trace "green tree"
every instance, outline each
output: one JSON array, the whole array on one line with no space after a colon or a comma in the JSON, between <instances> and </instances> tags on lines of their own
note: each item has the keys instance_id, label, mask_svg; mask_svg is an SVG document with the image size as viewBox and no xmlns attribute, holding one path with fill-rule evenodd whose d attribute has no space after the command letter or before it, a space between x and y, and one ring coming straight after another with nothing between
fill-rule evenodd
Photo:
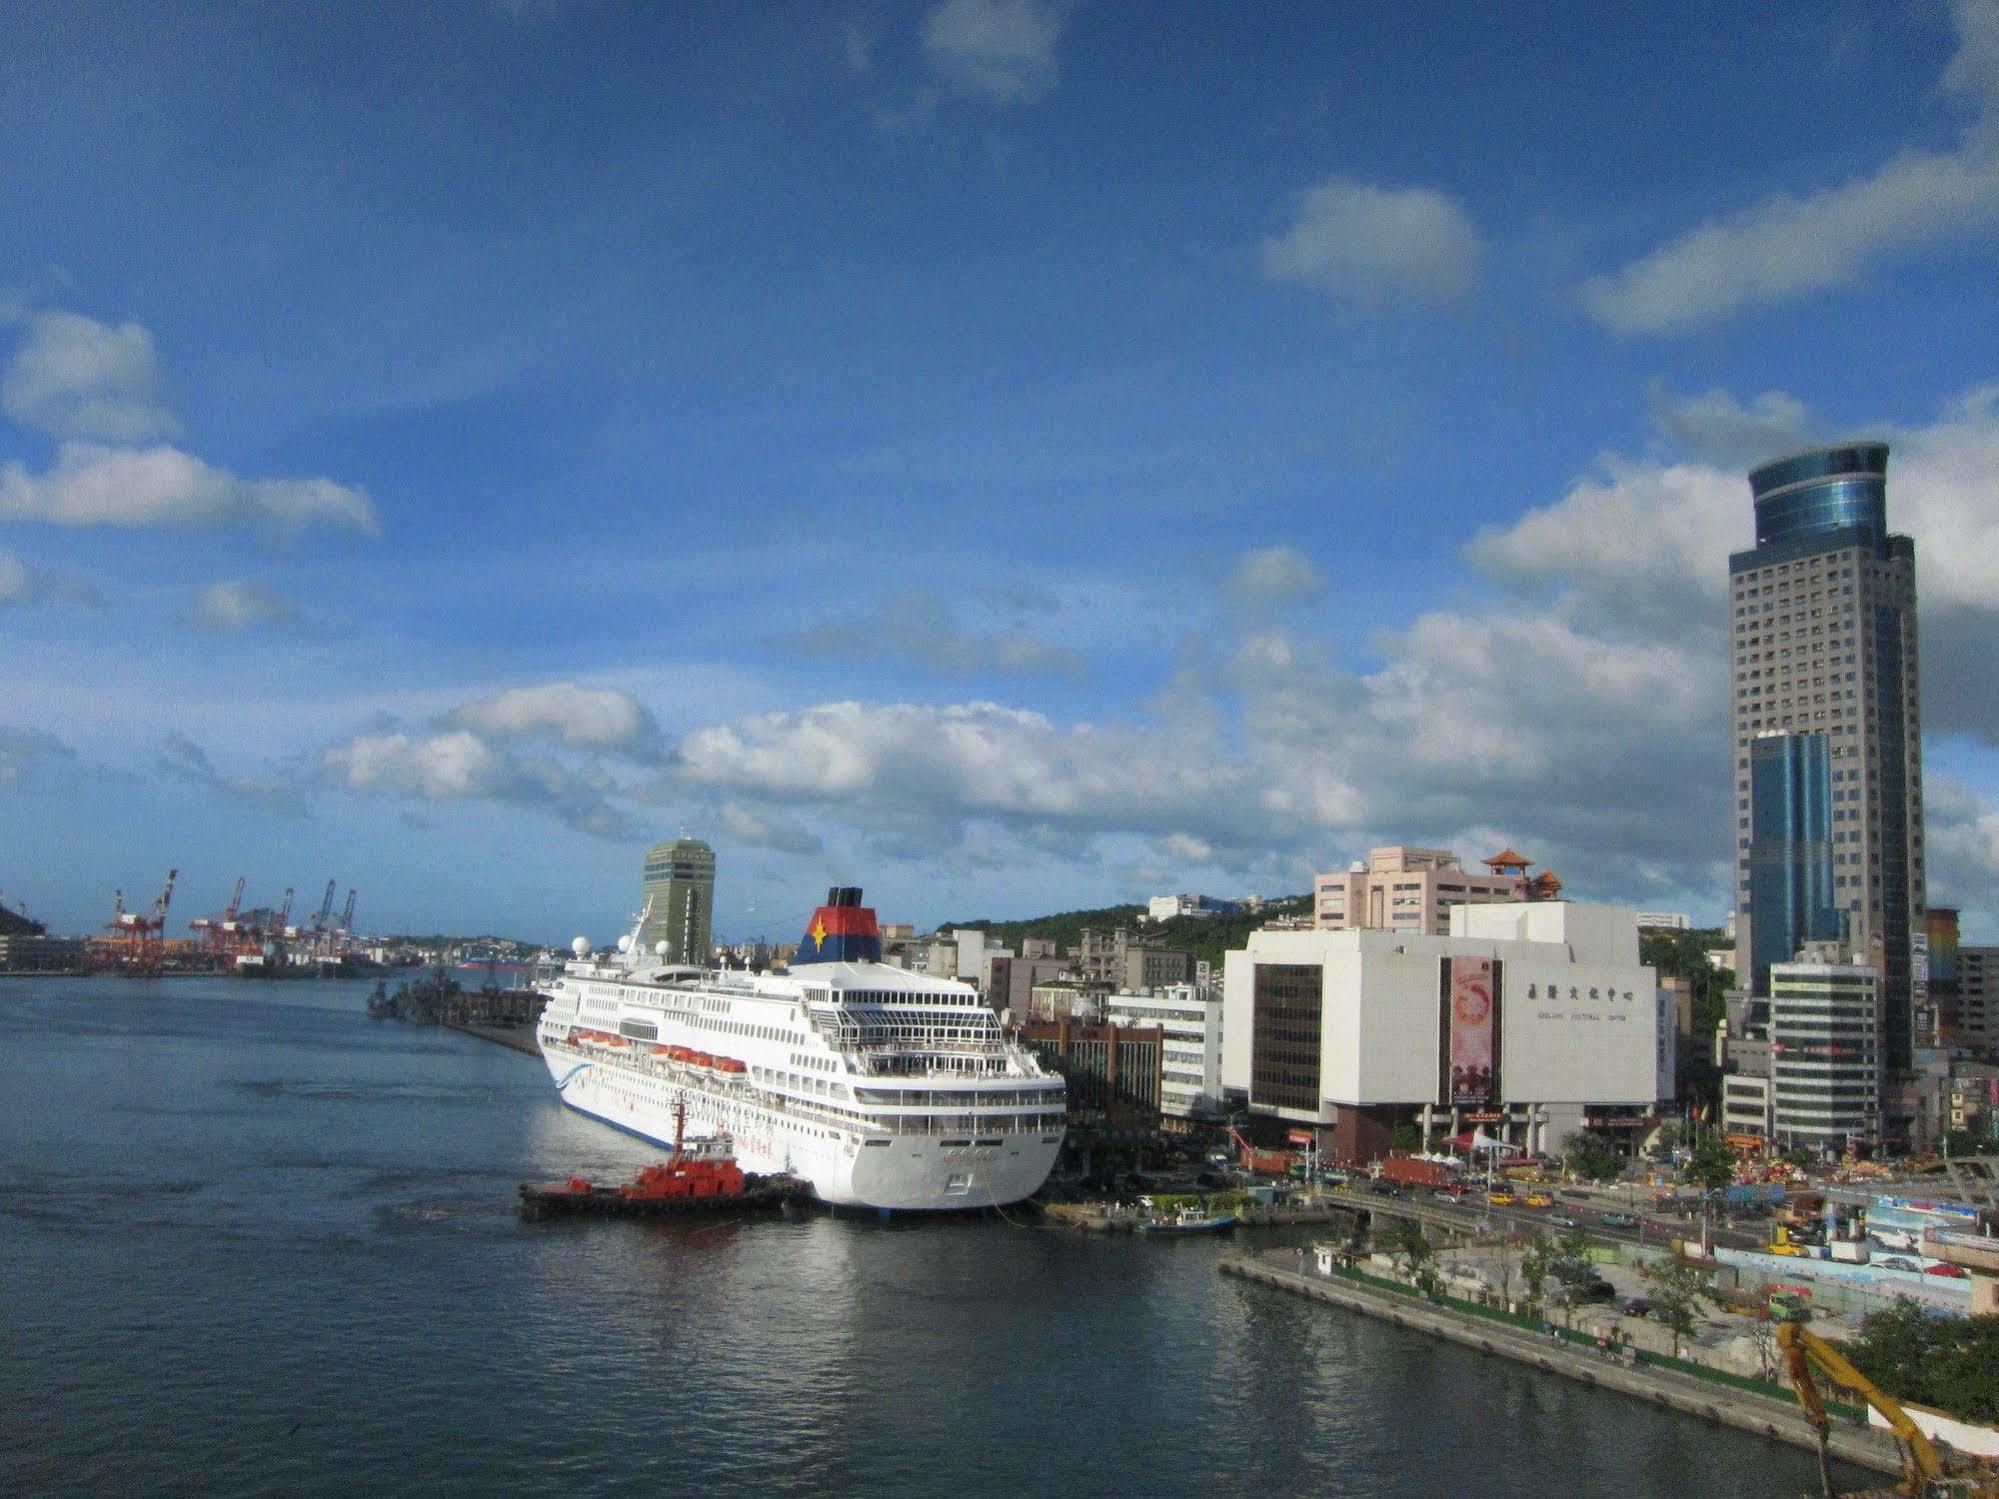
<instances>
[{"instance_id":1,"label":"green tree","mask_svg":"<svg viewBox=\"0 0 1999 1499\"><path fill-rule=\"evenodd\" d=\"M1999 1418L1999 1315L1951 1319L1931 1317L1906 1298L1890 1310L1868 1314L1859 1336L1846 1347L1849 1358L1866 1374L1897 1398L1934 1406L1959 1419L1987 1423Z\"/></svg>"},{"instance_id":2,"label":"green tree","mask_svg":"<svg viewBox=\"0 0 1999 1499\"><path fill-rule=\"evenodd\" d=\"M1418 1127L1414 1123L1404 1122L1394 1126L1393 1135L1393 1145L1396 1150L1410 1152L1421 1150L1424 1143Z\"/></svg>"},{"instance_id":3,"label":"green tree","mask_svg":"<svg viewBox=\"0 0 1999 1499\"><path fill-rule=\"evenodd\" d=\"M1426 1294L1432 1294L1438 1280L1429 1264L1434 1252L1419 1223L1412 1219L1396 1218L1386 1236L1389 1250L1400 1263L1404 1273Z\"/></svg>"},{"instance_id":4,"label":"green tree","mask_svg":"<svg viewBox=\"0 0 1999 1499\"><path fill-rule=\"evenodd\" d=\"M1672 1333L1672 1354L1678 1358L1683 1338L1690 1336L1697 1326L1699 1298L1707 1292L1706 1278L1697 1267L1686 1261L1676 1259L1662 1264L1647 1265L1641 1272L1652 1286L1653 1310L1658 1319Z\"/></svg>"},{"instance_id":5,"label":"green tree","mask_svg":"<svg viewBox=\"0 0 1999 1499\"><path fill-rule=\"evenodd\" d=\"M1939 1152L1955 1158L1959 1157L1999 1154L1999 1144L1989 1135L1967 1129L1948 1130L1938 1141Z\"/></svg>"},{"instance_id":6,"label":"green tree","mask_svg":"<svg viewBox=\"0 0 1999 1499\"><path fill-rule=\"evenodd\" d=\"M1579 1287L1593 1278L1596 1272L1589 1257L1590 1241L1586 1232L1578 1226L1566 1230L1553 1247L1550 1270L1553 1275L1571 1288Z\"/></svg>"},{"instance_id":7,"label":"green tree","mask_svg":"<svg viewBox=\"0 0 1999 1499\"><path fill-rule=\"evenodd\" d=\"M1545 1236L1536 1232L1530 1239L1521 1261L1522 1278L1527 1290L1529 1304L1537 1308L1543 1303L1546 1282L1552 1273L1554 1255Z\"/></svg>"},{"instance_id":8,"label":"green tree","mask_svg":"<svg viewBox=\"0 0 1999 1499\"><path fill-rule=\"evenodd\" d=\"M1598 1182L1614 1181L1621 1176L1625 1165L1624 1157L1606 1136L1588 1132L1578 1132L1569 1136L1565 1146L1564 1159L1568 1168L1579 1176Z\"/></svg>"},{"instance_id":9,"label":"green tree","mask_svg":"<svg viewBox=\"0 0 1999 1499\"><path fill-rule=\"evenodd\" d=\"M1696 1141L1685 1169L1686 1178L1706 1190L1714 1190L1731 1184L1735 1180L1736 1156L1724 1141L1712 1131L1703 1133Z\"/></svg>"},{"instance_id":10,"label":"green tree","mask_svg":"<svg viewBox=\"0 0 1999 1499\"><path fill-rule=\"evenodd\" d=\"M1667 1120L1658 1127L1652 1140L1652 1150L1657 1156L1668 1157L1682 1144L1683 1129L1677 1120Z\"/></svg>"}]
</instances>

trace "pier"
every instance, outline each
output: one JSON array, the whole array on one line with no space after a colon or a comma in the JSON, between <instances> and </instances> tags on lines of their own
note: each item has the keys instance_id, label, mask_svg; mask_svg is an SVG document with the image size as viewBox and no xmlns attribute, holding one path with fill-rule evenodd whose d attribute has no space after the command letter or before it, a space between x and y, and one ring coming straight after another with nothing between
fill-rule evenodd
<instances>
[{"instance_id":1,"label":"pier","mask_svg":"<svg viewBox=\"0 0 1999 1499\"><path fill-rule=\"evenodd\" d=\"M1321 1275L1306 1269L1302 1251L1279 1251L1227 1257L1218 1264L1219 1273L1332 1305L1596 1387L1611 1390L1690 1415L1816 1452L1817 1441L1794 1399L1775 1387L1647 1353L1629 1362L1602 1353L1586 1340L1533 1329L1524 1319L1420 1295L1411 1290L1351 1273ZM1902 1464L1894 1441L1861 1425L1835 1428L1830 1441L1831 1456L1858 1467L1899 1476Z\"/></svg>"}]
</instances>

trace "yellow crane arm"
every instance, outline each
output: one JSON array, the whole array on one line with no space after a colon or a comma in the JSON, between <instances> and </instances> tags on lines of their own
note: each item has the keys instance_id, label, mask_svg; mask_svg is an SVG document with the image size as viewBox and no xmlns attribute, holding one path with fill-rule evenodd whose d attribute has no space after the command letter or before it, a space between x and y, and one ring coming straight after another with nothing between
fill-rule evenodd
<instances>
[{"instance_id":1,"label":"yellow crane arm","mask_svg":"<svg viewBox=\"0 0 1999 1499\"><path fill-rule=\"evenodd\" d=\"M1822 1434L1829 1429L1829 1418L1811 1372L1813 1364L1831 1382L1861 1397L1886 1420L1908 1457L1912 1477L1926 1481L1942 1479L1947 1475L1934 1445L1896 1401L1858 1370L1831 1344L1796 1323L1787 1321L1778 1326L1777 1337L1792 1382L1810 1424Z\"/></svg>"}]
</instances>

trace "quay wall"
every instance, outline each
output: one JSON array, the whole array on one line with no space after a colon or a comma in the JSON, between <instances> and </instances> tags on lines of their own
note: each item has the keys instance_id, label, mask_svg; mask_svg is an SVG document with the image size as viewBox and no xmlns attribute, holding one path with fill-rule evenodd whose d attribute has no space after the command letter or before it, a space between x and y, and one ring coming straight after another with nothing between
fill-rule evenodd
<instances>
[{"instance_id":1,"label":"quay wall","mask_svg":"<svg viewBox=\"0 0 1999 1499\"><path fill-rule=\"evenodd\" d=\"M1601 1388L1613 1390L1716 1423L1816 1452L1816 1438L1794 1402L1752 1390L1750 1381L1688 1366L1661 1368L1668 1361L1653 1355L1633 1367L1570 1343L1531 1332L1510 1319L1478 1317L1404 1293L1372 1288L1358 1280L1293 1271L1262 1257L1234 1256L1220 1262L1221 1273L1338 1306ZM1833 1457L1883 1473L1899 1474L1902 1466L1894 1443L1855 1424L1836 1424L1829 1444Z\"/></svg>"}]
</instances>

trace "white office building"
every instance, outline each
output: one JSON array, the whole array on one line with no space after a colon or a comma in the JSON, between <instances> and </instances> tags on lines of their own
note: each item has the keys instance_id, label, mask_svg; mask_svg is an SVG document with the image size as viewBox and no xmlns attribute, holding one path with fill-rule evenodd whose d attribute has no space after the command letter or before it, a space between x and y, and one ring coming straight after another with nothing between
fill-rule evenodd
<instances>
[{"instance_id":1,"label":"white office building","mask_svg":"<svg viewBox=\"0 0 1999 1499\"><path fill-rule=\"evenodd\" d=\"M1118 1026L1158 1026L1162 1032L1161 1115L1183 1119L1217 1118L1223 1113L1221 1073L1222 1067L1223 1004L1219 995L1205 999L1197 985L1180 984L1139 992L1113 994L1105 999L1105 1020Z\"/></svg>"},{"instance_id":2,"label":"white office building","mask_svg":"<svg viewBox=\"0 0 1999 1499\"><path fill-rule=\"evenodd\" d=\"M1433 1139L1478 1128L1532 1151L1554 1154L1580 1129L1633 1136L1674 1093L1675 1014L1652 969L1639 964L1635 911L1552 900L1456 906L1448 935L1392 930L1259 931L1225 960L1222 1083L1246 1091L1251 1112L1268 1114L1308 1133L1331 1158L1361 1162L1386 1154L1398 1124L1414 1123Z\"/></svg>"},{"instance_id":3,"label":"white office building","mask_svg":"<svg viewBox=\"0 0 1999 1499\"><path fill-rule=\"evenodd\" d=\"M1883 1015L1876 970L1870 965L1816 961L1774 964L1770 971L1770 1113L1772 1136L1780 1146L1838 1150L1879 1139L1882 1078Z\"/></svg>"}]
</instances>

